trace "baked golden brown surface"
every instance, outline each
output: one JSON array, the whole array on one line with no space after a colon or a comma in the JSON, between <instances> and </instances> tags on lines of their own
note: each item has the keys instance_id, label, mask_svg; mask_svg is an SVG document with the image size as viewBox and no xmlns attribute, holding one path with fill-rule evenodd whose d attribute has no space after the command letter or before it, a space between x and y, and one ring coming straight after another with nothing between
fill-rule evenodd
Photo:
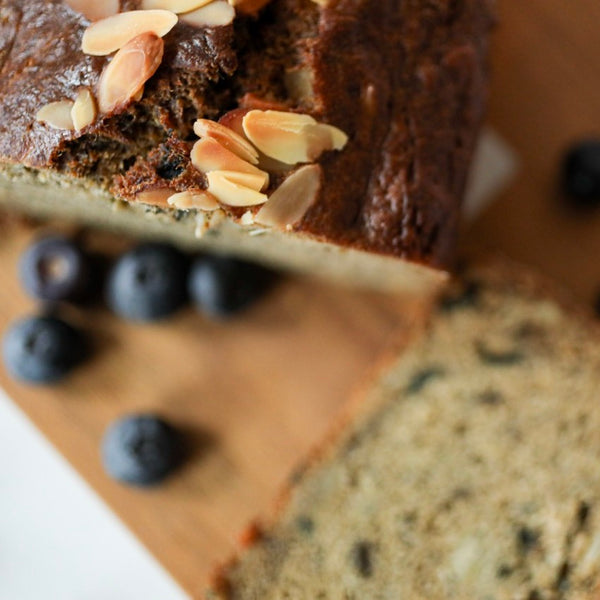
<instances>
[{"instance_id":1,"label":"baked golden brown surface","mask_svg":"<svg viewBox=\"0 0 600 600\"><path fill-rule=\"evenodd\" d=\"M337 126L350 137L344 150L326 152L318 159L322 172L318 197L291 229L313 239L437 266L446 265L453 249L459 205L485 98L487 34L492 24L487 0L438 0L434 2L387 0L332 0L324 5L307 0L272 0L255 15L236 14L232 24L216 27L195 27L182 18L164 38L164 57L155 74L146 83L142 99L127 101L78 131L56 129L36 120L37 111L49 103L75 99L82 87L95 91L110 58L83 53L80 40L90 22L61 0L2 0L0 39L0 160L11 177L14 169L49 169L67 177L83 178L86 183L133 202L144 199L143 191L168 189L171 193L207 187L206 175L190 168L188 155L194 138L191 125L199 117L215 120L238 108L273 108L312 115L318 122ZM221 205L227 216L239 221L245 210ZM121 12L142 7L138 0L126 0L120 3ZM283 179L271 171L271 193ZM177 215L160 197L161 210Z\"/></svg>"}]
</instances>

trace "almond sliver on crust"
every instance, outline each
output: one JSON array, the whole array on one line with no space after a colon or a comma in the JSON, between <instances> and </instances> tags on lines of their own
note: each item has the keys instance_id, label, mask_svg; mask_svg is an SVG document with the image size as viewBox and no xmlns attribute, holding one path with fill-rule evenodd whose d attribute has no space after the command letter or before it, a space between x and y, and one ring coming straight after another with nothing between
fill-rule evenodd
<instances>
[{"instance_id":1,"label":"almond sliver on crust","mask_svg":"<svg viewBox=\"0 0 600 600\"><path fill-rule=\"evenodd\" d=\"M119 50L112 60L105 68L101 76L98 86L98 102L101 113L110 113L121 107L126 105L135 98L146 82L155 72L161 64L164 48L164 41L153 33L145 33L136 37Z\"/></svg>"},{"instance_id":2,"label":"almond sliver on crust","mask_svg":"<svg viewBox=\"0 0 600 600\"><path fill-rule=\"evenodd\" d=\"M159 38L164 36L174 27L178 20L178 16L169 11L161 10L140 10L121 13L101 20L89 26L84 33L82 41L82 49L84 53L97 56L108 55L124 47L127 43L141 34L152 33Z\"/></svg>"},{"instance_id":3,"label":"almond sliver on crust","mask_svg":"<svg viewBox=\"0 0 600 600\"><path fill-rule=\"evenodd\" d=\"M71 111L72 120L76 130L81 130L93 123L97 114L97 110L95 98L88 88L80 91L75 101Z\"/></svg>"},{"instance_id":4,"label":"almond sliver on crust","mask_svg":"<svg viewBox=\"0 0 600 600\"><path fill-rule=\"evenodd\" d=\"M315 161L324 151L343 148L347 140L345 134L333 126L319 124L309 115L269 110L252 110L243 117L243 128L248 139L265 155L287 164L294 164Z\"/></svg>"},{"instance_id":5,"label":"almond sliver on crust","mask_svg":"<svg viewBox=\"0 0 600 600\"><path fill-rule=\"evenodd\" d=\"M267 186L269 181L269 176L267 172L261 170L242 159L215 140L211 138L204 138L195 143L191 152L191 161L194 167L204 173L215 171L232 171L251 174L260 178L262 183L259 190Z\"/></svg>"},{"instance_id":6,"label":"almond sliver on crust","mask_svg":"<svg viewBox=\"0 0 600 600\"><path fill-rule=\"evenodd\" d=\"M66 4L75 11L81 14L90 21L95 21L117 14L120 9L120 4L119 0L65 0Z\"/></svg>"},{"instance_id":7,"label":"almond sliver on crust","mask_svg":"<svg viewBox=\"0 0 600 600\"><path fill-rule=\"evenodd\" d=\"M235 17L235 9L225 0L215 0L210 3L192 12L180 15L180 20L197 27L212 27L223 26L231 24Z\"/></svg>"},{"instance_id":8,"label":"almond sliver on crust","mask_svg":"<svg viewBox=\"0 0 600 600\"><path fill-rule=\"evenodd\" d=\"M270 197L253 218L256 223L280 229L288 229L300 221L316 200L321 186L322 171L320 165L308 165L299 168L288 176L280 186Z\"/></svg>"},{"instance_id":9,"label":"almond sliver on crust","mask_svg":"<svg viewBox=\"0 0 600 600\"><path fill-rule=\"evenodd\" d=\"M74 130L75 128L71 114L74 104L72 101L64 100L62 101L52 102L42 107L36 114L36 120L49 126L55 129Z\"/></svg>"},{"instance_id":10,"label":"almond sliver on crust","mask_svg":"<svg viewBox=\"0 0 600 600\"><path fill-rule=\"evenodd\" d=\"M167 201L170 206L180 210L185 210L196 209L211 212L218 209L219 205L215 197L203 190L190 190L187 191L176 193L170 196Z\"/></svg>"},{"instance_id":11,"label":"almond sliver on crust","mask_svg":"<svg viewBox=\"0 0 600 600\"><path fill-rule=\"evenodd\" d=\"M141 7L143 10L158 9L168 10L174 13L187 13L200 8L212 2L214 0L142 0Z\"/></svg>"},{"instance_id":12,"label":"almond sliver on crust","mask_svg":"<svg viewBox=\"0 0 600 600\"><path fill-rule=\"evenodd\" d=\"M227 149L249 163L256 165L258 161L258 153L254 147L243 137L227 127L217 122L206 119L198 119L195 123L193 128L196 135L201 138L212 138L218 142Z\"/></svg>"},{"instance_id":13,"label":"almond sliver on crust","mask_svg":"<svg viewBox=\"0 0 600 600\"><path fill-rule=\"evenodd\" d=\"M268 199L266 195L259 192L256 188L260 183L260 179L257 180L256 176L248 174L224 171L214 171L206 174L209 183L208 192L214 196L222 203L231 206L236 206L241 207L258 205L265 203Z\"/></svg>"}]
</instances>

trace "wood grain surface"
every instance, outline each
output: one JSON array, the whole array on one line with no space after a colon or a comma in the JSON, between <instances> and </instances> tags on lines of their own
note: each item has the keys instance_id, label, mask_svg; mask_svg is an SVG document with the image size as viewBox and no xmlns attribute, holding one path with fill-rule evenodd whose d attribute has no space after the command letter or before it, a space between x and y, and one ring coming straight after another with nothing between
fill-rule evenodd
<instances>
[{"instance_id":1,"label":"wood grain surface","mask_svg":"<svg viewBox=\"0 0 600 600\"><path fill-rule=\"evenodd\" d=\"M240 533L250 521L268 509L288 476L326 432L356 386L390 343L400 344L414 325L423 320L425 306L378 295L336 289L312 280L285 279L263 300L241 317L222 323L209 322L190 309L161 325L135 325L121 321L102 308L71 311L67 316L88 331L95 346L94 358L59 387L32 387L15 383L0 368L0 384L103 498L194 598L199 597L212 567L230 556ZM184 431L192 454L179 472L157 489L140 491L112 482L102 471L99 448L104 429L116 418L136 411L156 411ZM16 273L18 257L32 237L41 231L14 220L5 223L0 230L0 262L3 266L0 290L0 330L4 331L9 322L36 309L20 288ZM127 244L104 234L87 234L82 237L90 247L116 251Z\"/></svg>"},{"instance_id":2,"label":"wood grain surface","mask_svg":"<svg viewBox=\"0 0 600 600\"><path fill-rule=\"evenodd\" d=\"M31 388L14 383L0 370L1 385L193 597L200 597L207 575L215 562L227 556L245 523L271 506L273 495L307 450L323 435L352 392L387 346L404 341L423 316L423 307L392 298L334 289L313 281L288 279L242 318L215 325L188 311L162 326L137 326L120 322L101 309L73 314L98 342L94 360L58 388ZM501 22L494 41L494 75L490 121L521 155L521 170L517 182L467 232L474 243L504 249L509 255L535 265L570 286L577 295L589 302L600 286L600 214L572 215L561 203L556 184L560 155L571 140L600 132L600 4L595 0L500 0ZM184 468L164 486L152 491L133 491L110 481L101 470L98 447L103 431L113 419L128 412L149 410L160 412L186 431L194 454ZM31 229L13 224L1 230L0 261L3 266L0 290L0 327L34 307L21 293L15 274L17 257L31 235ZM105 237L93 237L92 242L106 247Z\"/></svg>"},{"instance_id":3,"label":"wood grain surface","mask_svg":"<svg viewBox=\"0 0 600 600\"><path fill-rule=\"evenodd\" d=\"M600 36L597 29L600 18L600 3L595 0L576 0L570 3L559 0L499 0L500 21L494 42L490 121L521 157L521 170L515 183L474 225L467 236L474 242L504 250L512 257L535 266L572 289L587 304L600 294L600 211L575 212L568 209L558 190L559 166L565 150L573 141L592 136L600 136Z\"/></svg>"}]
</instances>

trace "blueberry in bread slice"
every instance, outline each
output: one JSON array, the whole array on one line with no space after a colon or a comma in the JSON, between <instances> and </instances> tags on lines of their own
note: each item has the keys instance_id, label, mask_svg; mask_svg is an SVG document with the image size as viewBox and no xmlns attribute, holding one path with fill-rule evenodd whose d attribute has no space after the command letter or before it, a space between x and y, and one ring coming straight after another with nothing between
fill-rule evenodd
<instances>
[{"instance_id":1,"label":"blueberry in bread slice","mask_svg":"<svg viewBox=\"0 0 600 600\"><path fill-rule=\"evenodd\" d=\"M438 284L452 256L461 197L485 102L488 33L492 22L490 0L229 0L0 0L0 204L35 215L59 217L124 230L141 236L169 238L183 244L210 247L275 265L311 272L357 284L422 291Z\"/></svg>"},{"instance_id":2,"label":"blueberry in bread slice","mask_svg":"<svg viewBox=\"0 0 600 600\"><path fill-rule=\"evenodd\" d=\"M600 596L600 415L598 408L600 381L600 339L597 327L558 304L528 275L497 265L470 270L467 286L444 302L423 337L392 363L353 410L346 424L293 480L277 517L257 534L248 548L222 572L215 597L237 600L370 598L536 600L592 600Z\"/></svg>"}]
</instances>

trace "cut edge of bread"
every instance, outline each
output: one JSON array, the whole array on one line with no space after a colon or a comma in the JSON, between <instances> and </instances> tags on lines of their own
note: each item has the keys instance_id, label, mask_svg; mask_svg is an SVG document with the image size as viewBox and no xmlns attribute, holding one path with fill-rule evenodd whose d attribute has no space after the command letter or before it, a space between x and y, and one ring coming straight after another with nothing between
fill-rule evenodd
<instances>
[{"instance_id":1,"label":"cut edge of bread","mask_svg":"<svg viewBox=\"0 0 600 600\"><path fill-rule=\"evenodd\" d=\"M126 233L142 238L159 238L173 242L185 248L199 250L206 249L220 253L226 253L259 262L268 266L313 275L334 283L417 296L434 295L450 278L447 272L399 258L377 254L324 242L304 234L244 227L226 218L197 238L196 231L199 226L195 212L165 211L144 204L128 204L113 198L109 193L87 180L74 178L44 170L33 170L17 165L0 165L0 207L44 219L59 219Z\"/></svg>"},{"instance_id":2,"label":"cut edge of bread","mask_svg":"<svg viewBox=\"0 0 600 600\"><path fill-rule=\"evenodd\" d=\"M440 317L443 296L437 298L434 310L424 311L422 320L416 321L409 334L400 343L392 344L371 367L354 390L324 437L313 446L292 472L264 515L258 516L241 532L238 541L238 548L228 561L214 566L211 577L211 588L205 591L207 600L232 600L227 572L240 562L244 552L260 542L275 525L291 502L295 489L303 480L320 467L357 425L377 413L386 401L385 394L376 394L374 390L383 383L394 367L401 365L405 354L434 327L436 319ZM532 300L549 300L572 318L577 323L589 330L591 338L596 336L600 344L600 325L589 310L576 300L570 292L553 280L498 252L486 251L485 257L481 257L477 247L467 246L462 249L461 266L444 289L450 294L453 285L462 291L468 281L484 281L487 289L497 290L501 292L513 291Z\"/></svg>"}]
</instances>

